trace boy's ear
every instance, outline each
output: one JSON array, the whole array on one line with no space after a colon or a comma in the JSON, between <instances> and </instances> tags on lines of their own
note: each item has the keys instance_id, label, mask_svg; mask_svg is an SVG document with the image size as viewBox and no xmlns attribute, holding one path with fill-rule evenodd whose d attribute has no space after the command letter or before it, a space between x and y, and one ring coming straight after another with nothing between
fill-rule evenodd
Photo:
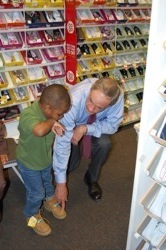
<instances>
[{"instance_id":1,"label":"boy's ear","mask_svg":"<svg viewBox=\"0 0 166 250\"><path fill-rule=\"evenodd\" d=\"M51 110L51 106L47 104L43 104L45 105L42 105L42 109L43 111L46 115L50 114Z\"/></svg>"},{"instance_id":2,"label":"boy's ear","mask_svg":"<svg viewBox=\"0 0 166 250\"><path fill-rule=\"evenodd\" d=\"M51 110L51 106L49 104L45 104L43 108L47 111Z\"/></svg>"}]
</instances>

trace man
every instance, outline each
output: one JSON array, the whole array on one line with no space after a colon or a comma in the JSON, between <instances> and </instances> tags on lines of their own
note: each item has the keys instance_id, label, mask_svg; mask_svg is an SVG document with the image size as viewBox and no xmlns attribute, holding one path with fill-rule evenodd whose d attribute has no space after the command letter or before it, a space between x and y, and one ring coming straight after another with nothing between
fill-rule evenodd
<instances>
[{"instance_id":1,"label":"man","mask_svg":"<svg viewBox=\"0 0 166 250\"><path fill-rule=\"evenodd\" d=\"M80 142L88 135L92 136L91 144L91 160L84 178L85 183L88 185L88 191L90 198L96 201L100 200L102 195L102 190L98 183L100 172L110 150L111 146L109 135L116 132L123 118L124 106L124 96L116 81L110 78L104 78L100 79L92 78L90 79L86 79L72 87L70 91L72 102L72 108L64 116L61 121L65 128L65 132L63 136L56 136L54 145L53 164L57 186L56 185L55 196L58 202L62 204L62 208L65 209L65 201L67 201L66 173L78 167L81 158L80 149ZM88 116L96 114L96 120L91 124L87 124ZM88 148L88 144L85 146Z\"/></svg>"}]
</instances>

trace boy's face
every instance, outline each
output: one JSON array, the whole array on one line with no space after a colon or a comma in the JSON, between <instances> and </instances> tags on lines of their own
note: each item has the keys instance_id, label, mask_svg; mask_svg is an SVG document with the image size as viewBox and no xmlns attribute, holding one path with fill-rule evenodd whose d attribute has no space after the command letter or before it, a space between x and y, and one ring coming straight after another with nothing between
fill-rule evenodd
<instances>
[{"instance_id":1,"label":"boy's face","mask_svg":"<svg viewBox=\"0 0 166 250\"><path fill-rule=\"evenodd\" d=\"M49 107L49 109L48 107L46 111L45 109L45 116L48 118L53 119L57 121L62 118L64 114L69 110L65 108L59 108L59 109L51 107Z\"/></svg>"}]
</instances>

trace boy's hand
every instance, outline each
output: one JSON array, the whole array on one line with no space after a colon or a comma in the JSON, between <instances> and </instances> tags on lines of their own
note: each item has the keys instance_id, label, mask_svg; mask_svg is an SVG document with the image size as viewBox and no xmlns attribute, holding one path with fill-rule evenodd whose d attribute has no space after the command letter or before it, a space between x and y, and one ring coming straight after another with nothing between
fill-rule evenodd
<instances>
[{"instance_id":1,"label":"boy's hand","mask_svg":"<svg viewBox=\"0 0 166 250\"><path fill-rule=\"evenodd\" d=\"M65 131L65 127L61 124L58 122L56 120L52 128L52 132L55 134L60 135L58 136L63 136L63 135Z\"/></svg>"},{"instance_id":2,"label":"boy's hand","mask_svg":"<svg viewBox=\"0 0 166 250\"><path fill-rule=\"evenodd\" d=\"M6 154L2 154L4 155L0 155L0 160L3 166L4 165L5 165L8 160L8 155Z\"/></svg>"}]
</instances>

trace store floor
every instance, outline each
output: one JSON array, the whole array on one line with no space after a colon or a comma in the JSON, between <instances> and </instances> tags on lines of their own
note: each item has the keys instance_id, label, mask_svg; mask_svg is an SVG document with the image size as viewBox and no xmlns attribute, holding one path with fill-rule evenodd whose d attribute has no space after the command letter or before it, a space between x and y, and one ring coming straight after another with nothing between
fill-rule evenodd
<instances>
[{"instance_id":1,"label":"store floor","mask_svg":"<svg viewBox=\"0 0 166 250\"><path fill-rule=\"evenodd\" d=\"M3 220L0 225L0 250L38 250L36 249L44 250L48 249L59 250L126 250L126 245L127 235L133 183L137 145L137 135L132 125L119 129L119 132L112 136L112 148L107 161L104 165L99 184L103 187L103 196L101 201L97 202L91 200L88 196L87 191L87 187L83 181L84 174L87 167L87 161L82 160L80 167L76 170L70 173L69 180L69 195L66 209L67 211L67 216L65 220L58 220L53 218L53 216L46 211L42 214L49 220L52 230L52 234L47 237L42 237L35 234L30 228L26 227L25 219L23 215L23 210L25 195L24 187L12 169L5 170L5 174L9 174L10 184L3 204L4 208Z\"/></svg>"}]
</instances>

